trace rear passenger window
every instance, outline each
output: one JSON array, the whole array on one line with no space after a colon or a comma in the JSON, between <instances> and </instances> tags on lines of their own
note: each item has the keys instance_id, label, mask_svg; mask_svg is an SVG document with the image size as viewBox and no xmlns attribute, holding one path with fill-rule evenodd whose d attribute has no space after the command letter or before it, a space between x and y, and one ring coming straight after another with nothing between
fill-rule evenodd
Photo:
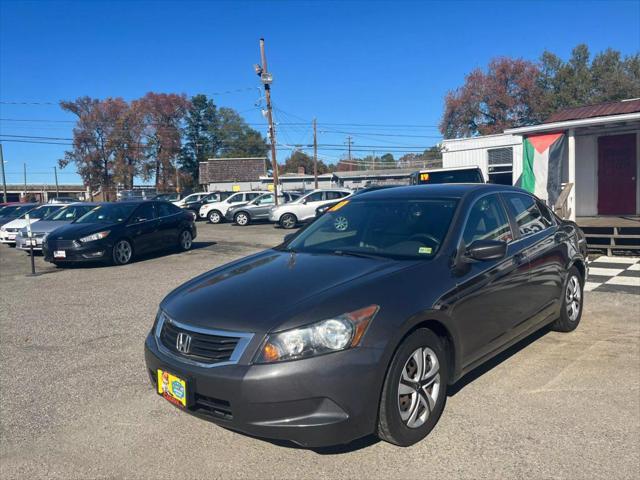
<instances>
[{"instance_id":1,"label":"rear passenger window","mask_svg":"<svg viewBox=\"0 0 640 480\"><path fill-rule=\"evenodd\" d=\"M306 197L307 202L311 202L322 201L323 199L323 192L316 192L312 194L311 194Z\"/></svg>"},{"instance_id":2,"label":"rear passenger window","mask_svg":"<svg viewBox=\"0 0 640 480\"><path fill-rule=\"evenodd\" d=\"M158 217L162 217L169 216L177 213L181 211L181 209L173 204L161 202L157 204Z\"/></svg>"},{"instance_id":3,"label":"rear passenger window","mask_svg":"<svg viewBox=\"0 0 640 480\"><path fill-rule=\"evenodd\" d=\"M333 200L342 198L347 194L343 192L332 191L328 191L327 193L326 191L326 199L329 200Z\"/></svg>"},{"instance_id":4,"label":"rear passenger window","mask_svg":"<svg viewBox=\"0 0 640 480\"><path fill-rule=\"evenodd\" d=\"M511 213L515 218L520 235L523 237L534 234L547 228L552 225L548 220L543 217L533 197L524 194L504 193L507 205Z\"/></svg>"},{"instance_id":5,"label":"rear passenger window","mask_svg":"<svg viewBox=\"0 0 640 480\"><path fill-rule=\"evenodd\" d=\"M511 241L513 237L507 216L497 195L488 195L478 200L471 209L465 228L463 235L463 240L467 246L477 240L488 240Z\"/></svg>"},{"instance_id":6,"label":"rear passenger window","mask_svg":"<svg viewBox=\"0 0 640 480\"><path fill-rule=\"evenodd\" d=\"M246 200L249 201L253 200L254 199L263 194L261 193L247 193L246 196Z\"/></svg>"}]
</instances>

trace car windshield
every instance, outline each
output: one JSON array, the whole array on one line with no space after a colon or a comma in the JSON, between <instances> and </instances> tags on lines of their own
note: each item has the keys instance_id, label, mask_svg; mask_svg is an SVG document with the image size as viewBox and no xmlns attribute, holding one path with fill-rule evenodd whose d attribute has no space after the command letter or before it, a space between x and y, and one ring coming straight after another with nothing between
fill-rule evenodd
<instances>
[{"instance_id":1,"label":"car windshield","mask_svg":"<svg viewBox=\"0 0 640 480\"><path fill-rule=\"evenodd\" d=\"M343 255L379 256L400 259L421 259L433 257L438 252L448 229L458 201L451 199L394 199L390 200L342 201L284 247L290 251L310 253L325 253Z\"/></svg>"},{"instance_id":2,"label":"car windshield","mask_svg":"<svg viewBox=\"0 0 640 480\"><path fill-rule=\"evenodd\" d=\"M43 220L50 221L72 221L82 216L88 212L94 207L87 205L71 205L54 212Z\"/></svg>"},{"instance_id":3,"label":"car windshield","mask_svg":"<svg viewBox=\"0 0 640 480\"><path fill-rule=\"evenodd\" d=\"M17 218L33 209L35 205L13 205L9 206L4 206L0 212L0 216L11 218Z\"/></svg>"},{"instance_id":4,"label":"car windshield","mask_svg":"<svg viewBox=\"0 0 640 480\"><path fill-rule=\"evenodd\" d=\"M137 204L104 204L96 207L78 219L73 223L120 223L126 220L137 206Z\"/></svg>"},{"instance_id":5,"label":"car windshield","mask_svg":"<svg viewBox=\"0 0 640 480\"><path fill-rule=\"evenodd\" d=\"M28 212L30 219L41 219L46 217L51 214L60 210L64 205L45 205L34 209ZM26 218L26 214L21 218Z\"/></svg>"}]
</instances>

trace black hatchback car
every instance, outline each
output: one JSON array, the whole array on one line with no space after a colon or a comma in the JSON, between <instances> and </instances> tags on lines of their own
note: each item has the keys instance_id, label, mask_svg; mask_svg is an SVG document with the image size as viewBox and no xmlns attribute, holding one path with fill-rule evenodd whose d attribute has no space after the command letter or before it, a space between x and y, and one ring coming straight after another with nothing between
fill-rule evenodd
<instances>
[{"instance_id":1,"label":"black hatchback car","mask_svg":"<svg viewBox=\"0 0 640 480\"><path fill-rule=\"evenodd\" d=\"M104 203L97 206L87 213L73 222L55 230L48 235L43 242L43 252L45 260L60 265L78 262L94 262L99 261L121 265L129 263L136 255L167 248L178 248L185 251L190 249L197 233L193 215L166 201L128 201L115 203Z\"/></svg>"},{"instance_id":2,"label":"black hatchback car","mask_svg":"<svg viewBox=\"0 0 640 480\"><path fill-rule=\"evenodd\" d=\"M311 447L344 443L372 433L393 444L408 446L424 438L435 426L445 406L448 387L480 364L547 324L564 333L576 328L581 318L584 283L587 277L586 244L582 233L575 223L561 220L534 196L518 188L489 185L451 185L401 187L376 191L349 198L279 246L207 272L177 288L163 300L145 346L145 359L152 384L157 393L187 412L252 435L289 440Z\"/></svg>"}]
</instances>

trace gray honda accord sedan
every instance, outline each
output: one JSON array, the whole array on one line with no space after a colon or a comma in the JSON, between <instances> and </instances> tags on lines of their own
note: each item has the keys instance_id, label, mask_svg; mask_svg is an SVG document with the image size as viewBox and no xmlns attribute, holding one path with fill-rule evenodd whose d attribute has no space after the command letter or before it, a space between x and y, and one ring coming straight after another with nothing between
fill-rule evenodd
<instances>
[{"instance_id":1,"label":"gray honda accord sedan","mask_svg":"<svg viewBox=\"0 0 640 480\"><path fill-rule=\"evenodd\" d=\"M572 222L561 220L540 200L518 188L481 184L401 187L370 192L342 201L307 228L286 239L282 245L214 269L178 287L163 300L145 346L146 365L155 391L180 409L235 430L262 437L289 440L308 447L342 444L370 434L405 447L423 439L435 426L445 406L448 387L488 359L546 325L564 333L576 328L581 318L584 283L587 275L586 244L581 230Z\"/></svg>"}]
</instances>

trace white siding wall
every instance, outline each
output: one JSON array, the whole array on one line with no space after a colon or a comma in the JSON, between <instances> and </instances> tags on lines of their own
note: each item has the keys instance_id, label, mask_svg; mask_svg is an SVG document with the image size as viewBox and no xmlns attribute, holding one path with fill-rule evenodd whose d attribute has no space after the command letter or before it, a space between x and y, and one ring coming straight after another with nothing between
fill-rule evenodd
<instances>
[{"instance_id":1,"label":"white siding wall","mask_svg":"<svg viewBox=\"0 0 640 480\"><path fill-rule=\"evenodd\" d=\"M487 150L493 148L508 147L512 147L514 159L513 164L513 180L515 183L520 176L522 171L522 137L517 135L503 134L480 137L476 137L461 139L444 140L443 145L444 149L443 154L443 168L459 167L464 166L476 166L480 167L486 179L488 179L488 157Z\"/></svg>"}]
</instances>

